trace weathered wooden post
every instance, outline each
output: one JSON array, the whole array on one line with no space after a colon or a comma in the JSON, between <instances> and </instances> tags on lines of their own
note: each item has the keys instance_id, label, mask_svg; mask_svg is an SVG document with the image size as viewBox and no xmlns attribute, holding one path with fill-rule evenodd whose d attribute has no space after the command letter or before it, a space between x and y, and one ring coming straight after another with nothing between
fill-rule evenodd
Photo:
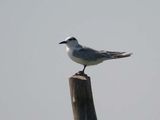
<instances>
[{"instance_id":1,"label":"weathered wooden post","mask_svg":"<svg viewBox=\"0 0 160 120\"><path fill-rule=\"evenodd\" d=\"M74 120L97 120L96 113L93 100L91 85L91 82L90 77L85 74L77 73L76 74L69 78L70 88L71 98L72 106L73 110Z\"/></svg>"}]
</instances>

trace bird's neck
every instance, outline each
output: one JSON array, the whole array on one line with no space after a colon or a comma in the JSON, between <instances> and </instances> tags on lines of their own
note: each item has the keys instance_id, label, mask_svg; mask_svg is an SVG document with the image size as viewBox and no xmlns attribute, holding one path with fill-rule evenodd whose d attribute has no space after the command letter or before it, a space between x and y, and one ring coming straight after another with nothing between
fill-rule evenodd
<instances>
[{"instance_id":1,"label":"bird's neck","mask_svg":"<svg viewBox=\"0 0 160 120\"><path fill-rule=\"evenodd\" d=\"M66 51L69 52L70 50L70 49L67 45L66 47Z\"/></svg>"},{"instance_id":2,"label":"bird's neck","mask_svg":"<svg viewBox=\"0 0 160 120\"><path fill-rule=\"evenodd\" d=\"M75 45L71 44L73 45L68 45L67 44L66 49L70 49L71 50L76 49L80 47L79 44L73 44Z\"/></svg>"}]
</instances>

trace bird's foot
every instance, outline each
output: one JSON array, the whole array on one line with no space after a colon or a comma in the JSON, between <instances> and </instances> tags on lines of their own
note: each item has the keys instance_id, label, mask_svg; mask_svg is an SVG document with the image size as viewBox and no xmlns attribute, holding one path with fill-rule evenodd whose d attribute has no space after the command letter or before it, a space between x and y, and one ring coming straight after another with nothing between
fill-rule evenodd
<instances>
[{"instance_id":1,"label":"bird's foot","mask_svg":"<svg viewBox=\"0 0 160 120\"><path fill-rule=\"evenodd\" d=\"M75 74L77 75L87 75L83 72L85 71L80 71Z\"/></svg>"}]
</instances>

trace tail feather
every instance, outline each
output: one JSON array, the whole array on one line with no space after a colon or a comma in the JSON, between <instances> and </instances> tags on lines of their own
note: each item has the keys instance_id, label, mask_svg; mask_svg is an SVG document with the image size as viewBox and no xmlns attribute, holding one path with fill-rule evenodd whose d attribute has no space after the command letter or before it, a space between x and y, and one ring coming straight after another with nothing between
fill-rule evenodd
<instances>
[{"instance_id":1,"label":"tail feather","mask_svg":"<svg viewBox=\"0 0 160 120\"><path fill-rule=\"evenodd\" d=\"M102 53L108 58L111 59L115 59L128 57L132 55L132 53L127 53L126 55L126 52L117 52L107 51Z\"/></svg>"}]
</instances>

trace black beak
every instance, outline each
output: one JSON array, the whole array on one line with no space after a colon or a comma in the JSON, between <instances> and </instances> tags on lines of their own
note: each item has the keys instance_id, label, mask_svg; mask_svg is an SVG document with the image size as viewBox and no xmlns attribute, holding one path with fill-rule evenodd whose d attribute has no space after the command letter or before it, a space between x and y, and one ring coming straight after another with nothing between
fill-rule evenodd
<instances>
[{"instance_id":1,"label":"black beak","mask_svg":"<svg viewBox=\"0 0 160 120\"><path fill-rule=\"evenodd\" d=\"M58 44L66 44L68 42L65 41L63 41Z\"/></svg>"}]
</instances>

